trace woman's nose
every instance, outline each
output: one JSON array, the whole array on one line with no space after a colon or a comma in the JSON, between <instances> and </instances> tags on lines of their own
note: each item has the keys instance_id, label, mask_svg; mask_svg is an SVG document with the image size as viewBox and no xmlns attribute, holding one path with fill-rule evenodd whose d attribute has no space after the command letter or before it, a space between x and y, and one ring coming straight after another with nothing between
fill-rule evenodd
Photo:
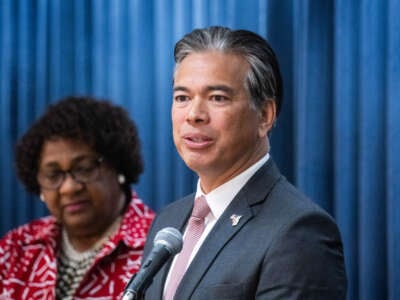
<instances>
[{"instance_id":1,"label":"woman's nose","mask_svg":"<svg viewBox=\"0 0 400 300\"><path fill-rule=\"evenodd\" d=\"M66 173L64 179L59 187L59 189L60 193L67 192L71 190L75 190L77 186L78 187L81 188L83 184L75 179L70 173Z\"/></svg>"}]
</instances>

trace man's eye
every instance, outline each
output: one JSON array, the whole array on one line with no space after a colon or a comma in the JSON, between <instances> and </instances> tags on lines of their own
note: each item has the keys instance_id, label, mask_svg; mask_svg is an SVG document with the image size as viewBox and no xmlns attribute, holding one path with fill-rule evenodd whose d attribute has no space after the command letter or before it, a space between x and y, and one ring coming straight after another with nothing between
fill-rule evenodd
<instances>
[{"instance_id":1,"label":"man's eye","mask_svg":"<svg viewBox=\"0 0 400 300\"><path fill-rule=\"evenodd\" d=\"M228 97L221 95L213 95L212 97L211 95L211 100L216 102L220 102L227 101L228 99Z\"/></svg>"},{"instance_id":2,"label":"man's eye","mask_svg":"<svg viewBox=\"0 0 400 300\"><path fill-rule=\"evenodd\" d=\"M190 99L189 98L189 97L185 95L178 95L174 97L174 100L177 102L184 102Z\"/></svg>"}]
</instances>

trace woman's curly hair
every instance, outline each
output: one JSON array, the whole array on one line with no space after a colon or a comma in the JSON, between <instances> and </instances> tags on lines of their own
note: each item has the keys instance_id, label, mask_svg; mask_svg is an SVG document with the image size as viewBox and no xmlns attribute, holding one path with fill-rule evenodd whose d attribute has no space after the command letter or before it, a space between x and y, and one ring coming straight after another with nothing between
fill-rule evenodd
<instances>
[{"instance_id":1,"label":"woman's curly hair","mask_svg":"<svg viewBox=\"0 0 400 300\"><path fill-rule=\"evenodd\" d=\"M119 173L123 174L126 179L123 189L130 196L130 183L136 183L143 170L140 142L136 126L124 109L105 100L100 100L88 97L67 97L49 106L47 110L31 127L21 138L16 145L15 154L16 170L19 178L29 193L40 194L40 188L37 178L40 157L43 145L47 140L58 137L79 141L85 143L104 158L107 163Z\"/></svg>"}]
</instances>

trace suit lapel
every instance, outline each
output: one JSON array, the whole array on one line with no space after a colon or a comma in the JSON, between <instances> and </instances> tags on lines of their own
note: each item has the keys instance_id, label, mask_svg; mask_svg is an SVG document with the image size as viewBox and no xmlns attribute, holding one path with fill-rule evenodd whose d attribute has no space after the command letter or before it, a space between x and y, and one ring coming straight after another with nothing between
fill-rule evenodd
<instances>
[{"instance_id":1,"label":"suit lapel","mask_svg":"<svg viewBox=\"0 0 400 300\"><path fill-rule=\"evenodd\" d=\"M209 234L190 265L176 292L175 299L189 299L199 283L218 255L218 254L230 240L234 238L235 234L241 230L254 216L252 206L258 203L265 201L269 192L280 176L279 172L271 159L261 168L260 168L244 187L240 190L231 203L217 222L212 230ZM242 216L236 226L233 227L231 217L233 215Z\"/></svg>"},{"instance_id":2,"label":"suit lapel","mask_svg":"<svg viewBox=\"0 0 400 300\"><path fill-rule=\"evenodd\" d=\"M176 293L175 299L190 299L190 297L203 276L207 271L218 254L233 237L252 217L252 213L248 206L238 201L235 205L228 208L218 221L215 226L209 234L190 265L181 282ZM242 216L237 226L233 226L229 216L233 213Z\"/></svg>"},{"instance_id":3,"label":"suit lapel","mask_svg":"<svg viewBox=\"0 0 400 300\"><path fill-rule=\"evenodd\" d=\"M190 216L193 206L194 200L194 194L190 194L192 195L187 196L179 202L179 204L175 206L178 210L177 212L173 212L168 219L168 225L177 229L182 233L183 233L185 225L187 220ZM169 270L172 263L173 258L171 258L163 267L155 277L152 285L158 288L153 292L156 294L148 299L163 299L163 293L165 281Z\"/></svg>"}]
</instances>

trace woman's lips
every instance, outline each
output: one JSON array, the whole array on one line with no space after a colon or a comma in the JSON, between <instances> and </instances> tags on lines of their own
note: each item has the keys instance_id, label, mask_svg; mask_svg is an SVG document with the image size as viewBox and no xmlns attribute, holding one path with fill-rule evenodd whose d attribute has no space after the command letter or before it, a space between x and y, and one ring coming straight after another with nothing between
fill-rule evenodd
<instances>
[{"instance_id":1,"label":"woman's lips","mask_svg":"<svg viewBox=\"0 0 400 300\"><path fill-rule=\"evenodd\" d=\"M69 213L75 213L83 210L87 207L88 203L88 201L79 201L75 202L64 205L64 210Z\"/></svg>"}]
</instances>

